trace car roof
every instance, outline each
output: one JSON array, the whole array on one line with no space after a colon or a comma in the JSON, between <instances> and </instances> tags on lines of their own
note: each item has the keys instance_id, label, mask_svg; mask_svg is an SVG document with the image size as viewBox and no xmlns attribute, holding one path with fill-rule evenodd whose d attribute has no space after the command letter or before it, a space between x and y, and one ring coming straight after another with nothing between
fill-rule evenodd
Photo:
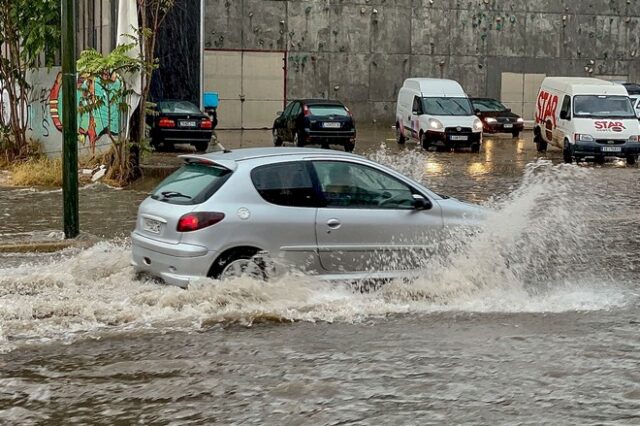
<instances>
[{"instance_id":1,"label":"car roof","mask_svg":"<svg viewBox=\"0 0 640 426\"><path fill-rule=\"evenodd\" d=\"M494 98L482 97L473 97L469 99L472 101L487 101L485 100L501 102L500 100Z\"/></svg>"},{"instance_id":2,"label":"car roof","mask_svg":"<svg viewBox=\"0 0 640 426\"><path fill-rule=\"evenodd\" d=\"M403 88L420 91L423 96L442 97L440 96L449 97L466 97L464 90L460 84L457 81L448 79L422 78L407 78L403 84Z\"/></svg>"},{"instance_id":3,"label":"car roof","mask_svg":"<svg viewBox=\"0 0 640 426\"><path fill-rule=\"evenodd\" d=\"M339 158L363 159L363 157L357 155L334 150L311 148L283 147L264 147L260 148L242 148L238 149L213 152L205 154L192 154L182 155L179 157L188 161L190 159L211 160L214 162L222 161L229 162L235 162L262 158L292 156L305 156L309 155L324 156L329 156Z\"/></svg>"},{"instance_id":4,"label":"car roof","mask_svg":"<svg viewBox=\"0 0 640 426\"><path fill-rule=\"evenodd\" d=\"M305 104L320 104L335 105L339 105L344 106L344 105L341 101L328 99L318 99L309 98L305 99L295 99L292 101L297 101L302 103Z\"/></svg>"}]
</instances>

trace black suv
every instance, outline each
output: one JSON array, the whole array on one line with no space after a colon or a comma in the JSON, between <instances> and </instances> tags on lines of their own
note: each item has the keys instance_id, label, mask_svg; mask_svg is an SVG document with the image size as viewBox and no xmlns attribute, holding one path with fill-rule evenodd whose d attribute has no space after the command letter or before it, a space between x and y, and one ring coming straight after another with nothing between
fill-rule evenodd
<instances>
[{"instance_id":1,"label":"black suv","mask_svg":"<svg viewBox=\"0 0 640 426\"><path fill-rule=\"evenodd\" d=\"M355 146L356 131L353 117L348 108L339 101L327 100L302 99L290 102L282 113L279 113L273 125L273 140L275 146L282 146L284 142L290 142L299 147L309 145L318 144L325 148L329 148L329 145L340 145L348 152L352 152Z\"/></svg>"}]
</instances>

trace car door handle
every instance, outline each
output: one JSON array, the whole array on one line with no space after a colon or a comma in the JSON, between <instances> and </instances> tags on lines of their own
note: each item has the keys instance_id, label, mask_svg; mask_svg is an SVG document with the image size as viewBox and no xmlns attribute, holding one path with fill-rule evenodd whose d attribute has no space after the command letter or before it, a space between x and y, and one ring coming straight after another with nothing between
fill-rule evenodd
<instances>
[{"instance_id":1,"label":"car door handle","mask_svg":"<svg viewBox=\"0 0 640 426\"><path fill-rule=\"evenodd\" d=\"M332 229L339 229L341 226L341 222L337 219L333 218L335 219L330 219L327 221L327 225Z\"/></svg>"}]
</instances>

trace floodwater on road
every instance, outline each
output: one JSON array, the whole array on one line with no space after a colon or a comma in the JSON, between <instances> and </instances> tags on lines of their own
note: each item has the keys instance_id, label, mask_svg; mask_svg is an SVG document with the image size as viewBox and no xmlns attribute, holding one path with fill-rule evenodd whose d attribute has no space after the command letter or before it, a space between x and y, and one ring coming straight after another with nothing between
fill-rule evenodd
<instances>
[{"instance_id":1,"label":"floodwater on road","mask_svg":"<svg viewBox=\"0 0 640 426\"><path fill-rule=\"evenodd\" d=\"M436 191L487 206L492 210L484 229L474 236L451 234L452 252L430 258L420 279L413 282L393 282L374 292L360 292L345 284L326 284L304 276L290 275L266 284L243 279L221 283L203 279L187 291L135 279L129 264L129 249L125 237L133 226L136 207L158 180L146 179L133 189L115 190L99 184L80 191L82 229L106 240L84 251L71 250L49 256L0 254L0 424L68 423L251 424L640 424L640 170L617 163L602 165L562 165L560 152L536 153L529 135L519 139L489 136L480 154L422 152L416 145L396 146L391 130L370 129L359 133L359 152L412 176ZM0 236L60 228L60 192L0 188ZM219 132L226 149L270 144L269 132ZM174 154L162 153L149 160L160 164L175 164Z\"/></svg>"}]
</instances>

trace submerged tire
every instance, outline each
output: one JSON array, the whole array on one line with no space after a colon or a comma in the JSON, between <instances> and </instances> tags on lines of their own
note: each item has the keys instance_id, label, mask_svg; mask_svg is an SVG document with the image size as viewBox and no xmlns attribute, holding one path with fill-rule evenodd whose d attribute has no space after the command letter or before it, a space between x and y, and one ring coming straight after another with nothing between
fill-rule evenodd
<instances>
[{"instance_id":1,"label":"submerged tire","mask_svg":"<svg viewBox=\"0 0 640 426\"><path fill-rule=\"evenodd\" d=\"M547 142L543 139L541 135L538 134L534 136L534 142L536 146L537 151L542 153L547 151L548 146Z\"/></svg>"},{"instance_id":2,"label":"submerged tire","mask_svg":"<svg viewBox=\"0 0 640 426\"><path fill-rule=\"evenodd\" d=\"M206 152L207 149L209 144L209 141L202 141L193 144L197 152L201 153Z\"/></svg>"},{"instance_id":3,"label":"submerged tire","mask_svg":"<svg viewBox=\"0 0 640 426\"><path fill-rule=\"evenodd\" d=\"M626 157L626 163L629 165L635 165L637 162L637 156L632 156L634 155Z\"/></svg>"},{"instance_id":4,"label":"submerged tire","mask_svg":"<svg viewBox=\"0 0 640 426\"><path fill-rule=\"evenodd\" d=\"M404 145L406 141L406 140L402 132L398 123L396 123L396 142L400 145Z\"/></svg>"},{"instance_id":5,"label":"submerged tire","mask_svg":"<svg viewBox=\"0 0 640 426\"><path fill-rule=\"evenodd\" d=\"M430 142L427 137L426 133L421 133L420 137L421 143L422 148L425 150L429 150L430 146L431 146Z\"/></svg>"}]
</instances>

